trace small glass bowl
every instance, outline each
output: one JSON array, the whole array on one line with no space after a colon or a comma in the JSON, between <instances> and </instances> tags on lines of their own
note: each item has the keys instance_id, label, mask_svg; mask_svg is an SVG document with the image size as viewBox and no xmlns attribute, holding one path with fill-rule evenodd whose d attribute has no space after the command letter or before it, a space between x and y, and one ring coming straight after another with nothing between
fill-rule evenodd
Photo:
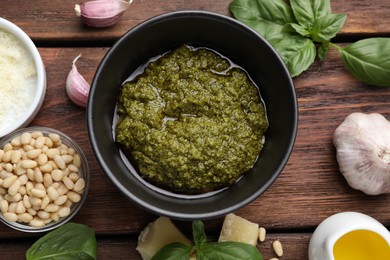
<instances>
[{"instance_id":1,"label":"small glass bowl","mask_svg":"<svg viewBox=\"0 0 390 260\"><path fill-rule=\"evenodd\" d=\"M0 149L3 150L5 145L9 144L15 138L27 132L31 133L36 132L40 132L46 137L50 134L55 134L59 135L62 143L66 145L70 148L73 148L80 158L81 164L78 170L79 176L85 180L85 186L80 199L78 202L74 202L71 206L69 215L62 217L55 221L51 221L43 226L35 227L37 226L32 226L26 223L16 221L12 222L5 219L2 211L0 211L0 221L1 221L8 226L19 231L27 232L31 233L44 232L54 229L66 223L72 219L77 213L80 209L86 200L89 189L90 184L90 180L89 169L86 157L76 142L69 137L63 133L57 130L50 128L46 127L34 126L35 127L30 127L19 129L6 136L0 140ZM5 189L8 194L8 187L6 190L1 184L0 186L3 190L3 194ZM1 195L0 201L4 200L5 194ZM1 158L0 166L3 162L3 158ZM15 167L16 164L12 165Z\"/></svg>"}]
</instances>

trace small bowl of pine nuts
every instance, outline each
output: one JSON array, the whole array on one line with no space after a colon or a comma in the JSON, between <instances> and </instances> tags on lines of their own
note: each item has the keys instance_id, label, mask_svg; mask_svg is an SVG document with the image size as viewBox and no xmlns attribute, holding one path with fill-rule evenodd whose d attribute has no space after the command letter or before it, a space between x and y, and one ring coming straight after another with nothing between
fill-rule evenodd
<instances>
[{"instance_id":1,"label":"small bowl of pine nuts","mask_svg":"<svg viewBox=\"0 0 390 260\"><path fill-rule=\"evenodd\" d=\"M29 127L17 130L0 140L0 220L8 226L20 231L29 232L44 232L54 229L67 222L79 211L86 199L90 183L88 165L84 154L78 145L70 138L64 134L54 129L43 127Z\"/></svg>"}]
</instances>

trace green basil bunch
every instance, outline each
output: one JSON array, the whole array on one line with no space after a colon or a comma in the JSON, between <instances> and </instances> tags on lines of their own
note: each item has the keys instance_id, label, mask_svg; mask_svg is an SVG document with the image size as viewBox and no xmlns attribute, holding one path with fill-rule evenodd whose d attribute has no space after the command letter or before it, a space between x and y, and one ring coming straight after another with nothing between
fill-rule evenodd
<instances>
[{"instance_id":1,"label":"green basil bunch","mask_svg":"<svg viewBox=\"0 0 390 260\"><path fill-rule=\"evenodd\" d=\"M234 17L260 33L277 51L285 63L292 77L297 76L307 69L314 61L317 55L322 61L326 56L329 46L336 48L339 52L348 70L358 79L369 84L381 86L390 86L390 38L372 38L361 40L346 47L341 47L329 41L342 29L346 19L346 14L332 14L330 0L291 0L289 5L283 0L233 0L229 7Z\"/></svg>"},{"instance_id":2,"label":"green basil bunch","mask_svg":"<svg viewBox=\"0 0 390 260\"><path fill-rule=\"evenodd\" d=\"M219 242L207 243L207 241L204 229L204 225L202 221L197 220L192 223L194 245L190 246L180 243L172 243L165 246L161 249L153 256L152 260L189 260L191 255L196 254L196 259L205 260L263 260L261 254L255 246L238 242Z\"/></svg>"}]
</instances>

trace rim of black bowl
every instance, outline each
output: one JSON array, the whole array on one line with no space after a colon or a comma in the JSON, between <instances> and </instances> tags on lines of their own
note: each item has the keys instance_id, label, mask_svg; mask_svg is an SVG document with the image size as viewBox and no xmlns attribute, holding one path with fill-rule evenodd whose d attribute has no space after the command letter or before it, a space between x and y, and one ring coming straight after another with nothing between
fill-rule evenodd
<instances>
[{"instance_id":1,"label":"rim of black bowl","mask_svg":"<svg viewBox=\"0 0 390 260\"><path fill-rule=\"evenodd\" d=\"M196 10L184 10L171 12L159 15L148 19L132 28L117 41L104 56L98 67L92 82L87 107L87 115L88 131L93 151L103 171L122 193L135 202L141 207L154 214L165 216L175 219L185 220L206 219L214 218L222 216L232 212L246 205L254 200L270 187L280 174L287 163L291 154L295 141L297 133L298 117L298 109L296 95L294 85L289 73L283 61L273 47L258 33L244 24L230 17L212 12ZM135 185L127 187L122 183L123 179L118 179L112 169L107 165L101 150L102 146L106 148L110 147L112 153L118 152L120 148L107 145L114 143L113 139L102 140L97 137L94 131L101 127L102 122L98 123L93 119L100 116L94 112L94 107L91 103L95 96L100 74L104 73L110 55L116 52L120 45L129 34L136 33L144 28L160 22L161 20L182 18L189 16L195 18L218 20L251 34L260 42L268 47L279 61L278 65L285 75L287 75L287 82L290 87L288 95L291 95L291 102L294 104L291 112L291 130L283 157L276 168L273 175L257 190L241 200L226 207L217 209L218 202L225 191L231 189L231 187L210 197L195 199L183 199L167 196L152 190L142 189L143 184L135 178L132 179ZM111 122L104 122L110 124L110 128L113 122L111 117ZM215 201L212 197L220 196ZM115 108L111 108L113 116ZM120 157L117 162L122 163ZM195 211L188 207L195 207ZM235 185L240 184L239 180Z\"/></svg>"}]
</instances>

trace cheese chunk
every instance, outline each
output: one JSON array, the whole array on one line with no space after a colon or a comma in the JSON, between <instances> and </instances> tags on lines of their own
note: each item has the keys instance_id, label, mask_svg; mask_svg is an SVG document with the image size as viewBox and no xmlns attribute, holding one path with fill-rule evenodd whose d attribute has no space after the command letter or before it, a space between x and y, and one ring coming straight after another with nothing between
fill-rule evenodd
<instances>
[{"instance_id":1,"label":"cheese chunk","mask_svg":"<svg viewBox=\"0 0 390 260\"><path fill-rule=\"evenodd\" d=\"M179 242L187 245L191 245L191 241L176 228L169 218L165 217L159 217L158 219L148 225L141 233L138 239L138 245L136 249L141 255L143 260L149 260L164 246L171 243L175 242Z\"/></svg>"},{"instance_id":2,"label":"cheese chunk","mask_svg":"<svg viewBox=\"0 0 390 260\"><path fill-rule=\"evenodd\" d=\"M218 242L229 241L241 242L249 244L256 246L259 236L259 225L255 223L249 221L232 213L226 215L223 224L218 241Z\"/></svg>"}]
</instances>

